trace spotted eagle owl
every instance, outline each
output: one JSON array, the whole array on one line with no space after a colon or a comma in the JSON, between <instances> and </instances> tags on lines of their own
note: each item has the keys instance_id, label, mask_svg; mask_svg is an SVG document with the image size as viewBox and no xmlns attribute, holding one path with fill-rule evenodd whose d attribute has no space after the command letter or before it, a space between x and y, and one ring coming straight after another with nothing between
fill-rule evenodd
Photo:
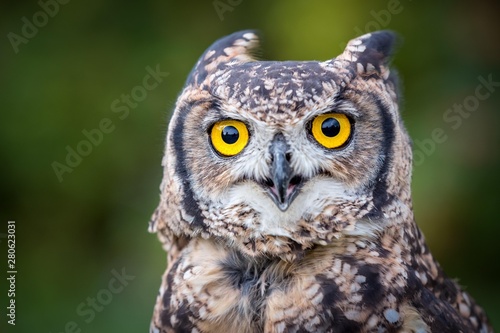
<instances>
[{"instance_id":1,"label":"spotted eagle owl","mask_svg":"<svg viewBox=\"0 0 500 333\"><path fill-rule=\"evenodd\" d=\"M157 233L168 255L167 268L163 277L151 325L151 332L413 332L493 332L483 311L453 280L446 276L430 252L413 216L410 186L412 163L412 147L398 110L397 76L388 66L395 38L394 33L383 31L364 35L350 41L341 55L328 61L257 61L253 55L258 47L258 37L254 31L241 31L220 39L207 49L191 72L177 102L168 130L160 203L150 223L150 230Z\"/></svg>"}]
</instances>

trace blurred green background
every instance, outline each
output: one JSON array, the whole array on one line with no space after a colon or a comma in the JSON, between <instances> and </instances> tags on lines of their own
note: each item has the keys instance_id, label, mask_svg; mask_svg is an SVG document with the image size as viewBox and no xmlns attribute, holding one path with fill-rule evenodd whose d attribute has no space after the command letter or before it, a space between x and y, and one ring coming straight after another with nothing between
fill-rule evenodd
<instances>
[{"instance_id":1,"label":"blurred green background","mask_svg":"<svg viewBox=\"0 0 500 333\"><path fill-rule=\"evenodd\" d=\"M486 309L495 327L500 328L499 238L500 174L500 86L465 117L456 129L442 117L448 109L472 99L481 77L500 82L499 5L498 1L350 1L267 1L229 0L197 2L162 1L127 2L107 0L72 1L60 5L57 13L45 21L40 4L34 1L3 1L1 5L0 84L1 100L0 123L0 158L1 236L5 237L7 220L16 220L17 257L16 326L7 326L4 313L6 305L5 260L1 259L1 332L64 332L71 321L83 332L147 332L153 306L165 264L165 255L155 235L147 234L147 222L157 204L162 171L160 166L167 123L176 98L190 69L206 47L219 37L243 29L259 29L263 36L263 57L267 59L322 60L336 56L348 40L362 33L383 28L396 30L404 39L393 63L399 70L405 97L402 107L405 122L413 139L427 144L428 154L422 155L414 169L413 190L416 217L435 255L450 276L456 277ZM82 131L96 129L103 118L109 118L114 127L70 173L64 173L60 182L53 169L53 161L65 164L67 145L74 149L85 137ZM128 117L112 111L112 102L141 84L148 67L154 68L170 74L129 111ZM135 277L118 293L110 295L106 290L115 270ZM9 39L12 33L23 39L23 17L40 25L36 34L14 47ZM98 296L107 303L95 311L93 319L76 311L93 309L85 302ZM429 140L435 128L441 128L448 139L430 146ZM1 238L2 259L7 251L5 238Z\"/></svg>"}]
</instances>

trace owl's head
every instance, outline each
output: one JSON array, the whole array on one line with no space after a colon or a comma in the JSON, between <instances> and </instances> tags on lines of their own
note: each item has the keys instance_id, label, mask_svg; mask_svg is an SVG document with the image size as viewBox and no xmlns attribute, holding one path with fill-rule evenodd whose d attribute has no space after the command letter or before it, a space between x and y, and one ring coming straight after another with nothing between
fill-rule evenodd
<instances>
[{"instance_id":1,"label":"owl's head","mask_svg":"<svg viewBox=\"0 0 500 333\"><path fill-rule=\"evenodd\" d=\"M258 46L258 38L254 31L242 31L220 39L207 49L191 72L177 102L167 135L161 202L151 224L152 229L168 240L174 237L204 237L224 241L250 255L276 255L290 257L309 247L331 243L345 236L371 237L388 224L411 213L410 185L411 163L411 145L399 115L396 76L387 68L395 38L391 32L384 31L368 34L350 41L342 54L328 61L258 61L252 55Z\"/></svg>"}]
</instances>

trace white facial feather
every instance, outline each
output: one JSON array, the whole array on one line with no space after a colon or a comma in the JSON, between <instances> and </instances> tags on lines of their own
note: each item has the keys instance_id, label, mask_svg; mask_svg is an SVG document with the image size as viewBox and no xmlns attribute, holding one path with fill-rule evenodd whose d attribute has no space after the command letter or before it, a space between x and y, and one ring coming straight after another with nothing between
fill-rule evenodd
<instances>
[{"instance_id":1,"label":"white facial feather","mask_svg":"<svg viewBox=\"0 0 500 333\"><path fill-rule=\"evenodd\" d=\"M262 235L290 236L292 231L296 228L297 223L304 217L320 213L319 209L324 206L335 202L344 202L352 198L343 184L331 178L321 177L315 177L306 183L297 197L286 211L281 211L261 187L254 182L249 181L240 183L231 188L221 203L223 207L237 207L241 205L247 206L260 213L259 220L259 226L246 226L254 228Z\"/></svg>"}]
</instances>

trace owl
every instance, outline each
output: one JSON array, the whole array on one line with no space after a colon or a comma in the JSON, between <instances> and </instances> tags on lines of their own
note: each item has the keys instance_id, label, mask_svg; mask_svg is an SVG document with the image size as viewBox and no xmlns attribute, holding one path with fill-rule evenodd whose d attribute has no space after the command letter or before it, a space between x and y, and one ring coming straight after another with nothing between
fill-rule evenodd
<instances>
[{"instance_id":1,"label":"owl","mask_svg":"<svg viewBox=\"0 0 500 333\"><path fill-rule=\"evenodd\" d=\"M167 135L160 203L150 222L150 232L156 232L168 254L166 268L154 309L150 332L236 332L240 333L317 332L440 332L493 332L484 312L458 284L446 276L432 255L414 219L411 196L412 146L398 110L399 95L397 77L388 65L396 38L392 32L383 31L366 34L349 42L342 54L328 61L258 61L255 56L260 41L255 31L241 31L218 40L204 52L191 72L176 104Z\"/></svg>"}]
</instances>

